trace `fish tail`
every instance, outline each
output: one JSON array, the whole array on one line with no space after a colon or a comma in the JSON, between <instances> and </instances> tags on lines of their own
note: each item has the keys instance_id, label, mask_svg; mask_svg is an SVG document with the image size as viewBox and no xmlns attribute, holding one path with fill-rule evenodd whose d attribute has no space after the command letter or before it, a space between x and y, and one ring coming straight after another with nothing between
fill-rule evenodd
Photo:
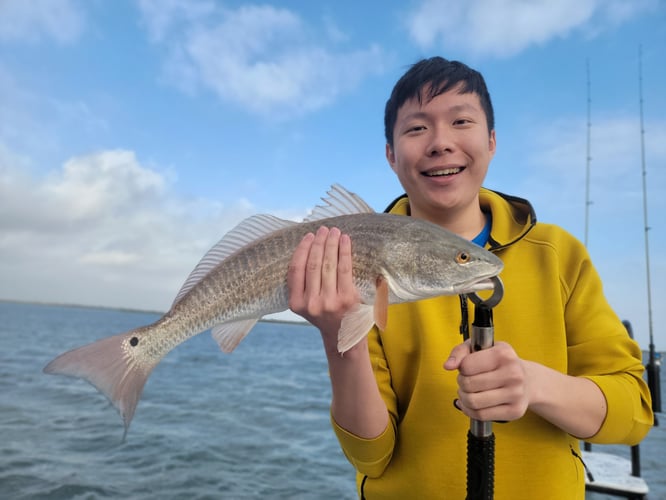
<instances>
[{"instance_id":1,"label":"fish tail","mask_svg":"<svg viewBox=\"0 0 666 500\"><path fill-rule=\"evenodd\" d=\"M150 373L160 360L144 360L139 364L126 350L127 340L135 334L134 330L120 335L112 336L64 353L53 360L44 367L44 373L62 375L81 378L90 383L106 396L121 415L125 429L123 440L126 435L144 386Z\"/></svg>"}]
</instances>

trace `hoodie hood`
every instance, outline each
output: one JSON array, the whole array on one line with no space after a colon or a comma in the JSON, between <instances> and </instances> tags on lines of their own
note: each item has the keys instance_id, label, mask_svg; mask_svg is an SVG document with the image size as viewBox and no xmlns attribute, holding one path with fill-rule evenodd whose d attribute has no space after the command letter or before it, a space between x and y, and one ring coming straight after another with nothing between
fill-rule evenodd
<instances>
[{"instance_id":1,"label":"hoodie hood","mask_svg":"<svg viewBox=\"0 0 666 500\"><path fill-rule=\"evenodd\" d=\"M490 190L485 188L481 188L479 198L482 211L492 215L492 226L488 246L492 250L498 250L509 246L523 238L534 226L537 221L536 215L530 202L525 199ZM410 215L409 202L407 195L403 194L390 203L384 212L402 215Z\"/></svg>"}]
</instances>

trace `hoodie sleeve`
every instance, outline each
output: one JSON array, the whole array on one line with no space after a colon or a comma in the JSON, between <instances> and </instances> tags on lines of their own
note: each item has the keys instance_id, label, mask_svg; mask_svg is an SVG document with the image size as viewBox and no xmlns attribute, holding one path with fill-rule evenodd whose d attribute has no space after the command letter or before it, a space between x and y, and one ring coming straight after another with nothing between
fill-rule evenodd
<instances>
[{"instance_id":1,"label":"hoodie sleeve","mask_svg":"<svg viewBox=\"0 0 666 500\"><path fill-rule=\"evenodd\" d=\"M377 437L372 439L361 438L347 431L338 425L331 416L332 425L344 453L347 458L359 473L372 477L380 477L391 460L396 439L396 429L397 409L396 396L391 386L390 373L384 355L378 330L375 326L368 336L371 360L380 392L387 406L389 413L389 423L383 433Z\"/></svg>"},{"instance_id":2,"label":"hoodie sleeve","mask_svg":"<svg viewBox=\"0 0 666 500\"><path fill-rule=\"evenodd\" d=\"M571 240L558 247L571 249L569 255L562 255L563 287L566 298L565 320L567 325L568 351L568 371L570 375L586 377L598 385L607 399L607 415L597 435L585 440L593 443L606 444L614 443L632 445L641 441L653 425L653 417L649 389L643 378L642 352L639 346L629 335L626 329L605 298L601 280L591 262L584 246L565 232L562 236Z\"/></svg>"}]
</instances>

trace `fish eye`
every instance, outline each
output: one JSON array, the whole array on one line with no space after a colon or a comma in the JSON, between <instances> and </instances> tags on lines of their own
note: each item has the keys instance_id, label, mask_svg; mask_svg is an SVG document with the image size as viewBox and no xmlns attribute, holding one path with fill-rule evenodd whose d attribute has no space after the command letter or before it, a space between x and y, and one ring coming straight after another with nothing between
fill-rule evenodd
<instances>
[{"instance_id":1,"label":"fish eye","mask_svg":"<svg viewBox=\"0 0 666 500\"><path fill-rule=\"evenodd\" d=\"M459 251L455 258L456 262L460 264L464 264L468 263L471 259L471 258L470 254L464 251Z\"/></svg>"}]
</instances>

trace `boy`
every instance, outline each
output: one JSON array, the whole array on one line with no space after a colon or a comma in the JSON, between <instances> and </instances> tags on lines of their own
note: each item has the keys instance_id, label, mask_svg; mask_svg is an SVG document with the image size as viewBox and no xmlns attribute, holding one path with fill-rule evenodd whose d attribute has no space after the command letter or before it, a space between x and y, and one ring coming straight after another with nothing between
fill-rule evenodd
<instances>
[{"instance_id":1,"label":"boy","mask_svg":"<svg viewBox=\"0 0 666 500\"><path fill-rule=\"evenodd\" d=\"M648 389L642 378L641 352L603 296L601 282L583 245L559 227L538 222L528 201L481 188L496 147L493 110L483 76L461 63L436 57L415 63L397 83L387 103L385 115L386 158L407 193L390 204L389 212L430 220L495 252L503 261L504 298L494 310L495 346L473 354L459 336L460 304L458 297L445 297L391 306L385 331L373 329L366 339L340 357L335 346L342 315L357 303L358 296L351 279L351 240L335 228L325 228L305 237L294 254L289 270L290 308L320 329L329 365L332 387L331 420L345 455L356 468L359 496L366 498L464 498L466 489L466 440L469 418L507 423L495 425L495 494L497 499L583 499L585 473L578 442L637 444L647 433L653 422Z\"/></svg>"}]
</instances>

